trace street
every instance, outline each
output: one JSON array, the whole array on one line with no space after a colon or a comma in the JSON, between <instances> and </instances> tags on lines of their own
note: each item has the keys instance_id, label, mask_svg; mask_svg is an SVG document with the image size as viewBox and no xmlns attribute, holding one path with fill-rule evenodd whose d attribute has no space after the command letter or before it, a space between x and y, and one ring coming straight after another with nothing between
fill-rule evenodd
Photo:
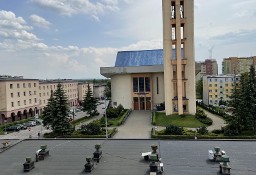
<instances>
[{"instance_id":1,"label":"street","mask_svg":"<svg viewBox=\"0 0 256 175\"><path fill-rule=\"evenodd\" d=\"M6 135L0 135L0 140L9 139L26 139L31 138L33 139L44 138L42 137L44 133L51 132L51 130L49 129L47 129L41 125L36 125L38 126L30 127L30 131L29 129L25 130L21 130L17 132L11 132ZM98 112L100 113L99 116L97 116L97 119L101 117L104 114L105 110L105 105L104 101L99 101L100 103L97 107ZM77 112L74 117L75 119L75 120L85 116L87 115L86 112ZM38 133L40 133L40 137L39 138ZM93 118L94 121L96 118ZM107 100L106 105L108 102Z\"/></svg>"}]
</instances>

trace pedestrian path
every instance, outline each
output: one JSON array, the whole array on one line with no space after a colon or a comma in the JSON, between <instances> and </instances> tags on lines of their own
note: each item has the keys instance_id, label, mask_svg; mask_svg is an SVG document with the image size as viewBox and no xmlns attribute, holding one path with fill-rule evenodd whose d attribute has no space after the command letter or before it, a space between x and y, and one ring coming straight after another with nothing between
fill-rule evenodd
<instances>
[{"instance_id":1,"label":"pedestrian path","mask_svg":"<svg viewBox=\"0 0 256 175\"><path fill-rule=\"evenodd\" d=\"M206 128L210 131L215 130L219 130L223 127L226 126L225 120L224 120L220 117L216 115L211 113L208 111L201 108L205 113L207 116L208 117L212 119L213 121L212 125Z\"/></svg>"},{"instance_id":2,"label":"pedestrian path","mask_svg":"<svg viewBox=\"0 0 256 175\"><path fill-rule=\"evenodd\" d=\"M116 135L112 138L117 139L147 139L151 138L151 131L152 127L151 122L151 111L132 111L132 112L124 124L118 127L118 131Z\"/></svg>"}]
</instances>

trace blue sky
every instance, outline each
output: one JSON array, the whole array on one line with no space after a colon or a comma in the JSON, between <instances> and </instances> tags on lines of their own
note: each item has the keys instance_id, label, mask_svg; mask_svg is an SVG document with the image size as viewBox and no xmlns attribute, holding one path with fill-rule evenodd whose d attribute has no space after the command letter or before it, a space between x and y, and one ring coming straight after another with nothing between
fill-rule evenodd
<instances>
[{"instance_id":1,"label":"blue sky","mask_svg":"<svg viewBox=\"0 0 256 175\"><path fill-rule=\"evenodd\" d=\"M162 48L162 11L161 0L26 0L18 1L0 0L0 74L17 75L23 75L27 78L38 78L42 79L63 78L103 78L100 74L100 67L110 66L114 65L117 51L125 50L157 49ZM195 57L198 62L210 57L209 50L212 50L212 58L217 59L220 70L222 59L226 57L238 56L239 57L256 55L256 0L210 0L195 0Z\"/></svg>"}]
</instances>

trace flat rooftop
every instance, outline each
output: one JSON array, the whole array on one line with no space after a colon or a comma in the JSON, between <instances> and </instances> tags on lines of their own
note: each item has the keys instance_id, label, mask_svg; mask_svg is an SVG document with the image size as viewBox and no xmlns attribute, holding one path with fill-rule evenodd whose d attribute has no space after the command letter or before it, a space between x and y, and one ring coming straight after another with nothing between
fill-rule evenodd
<instances>
[{"instance_id":1,"label":"flat rooftop","mask_svg":"<svg viewBox=\"0 0 256 175\"><path fill-rule=\"evenodd\" d=\"M256 175L256 142L252 141L201 141L197 140L193 141L185 141L165 140L161 141L155 140L110 140L106 141L102 140L25 140L1 153L0 154L0 175L7 175L33 174L42 175L75 175L84 174L84 170L85 158L92 155L94 151L94 145L98 143L102 144L103 157L90 174L99 175L149 175L149 162L145 162L141 156L141 152L146 152L151 151L151 145L154 144L158 145L158 150L164 164L164 175L217 175L220 167L218 163L208 161L208 150L213 149L214 146L218 146L225 151L230 158L231 174L236 175ZM30 156L35 160L35 153L43 144L47 144L50 151L50 156L45 158L43 161L35 162L35 168L28 172L23 172L23 165L26 157Z\"/></svg>"}]
</instances>

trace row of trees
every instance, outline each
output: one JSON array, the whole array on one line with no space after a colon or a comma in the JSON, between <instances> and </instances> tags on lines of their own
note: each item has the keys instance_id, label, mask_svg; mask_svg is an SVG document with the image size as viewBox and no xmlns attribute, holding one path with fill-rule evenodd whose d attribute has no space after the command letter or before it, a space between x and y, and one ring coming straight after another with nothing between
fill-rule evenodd
<instances>
[{"instance_id":1,"label":"row of trees","mask_svg":"<svg viewBox=\"0 0 256 175\"><path fill-rule=\"evenodd\" d=\"M68 99L63 88L61 84L58 84L57 87L56 91L52 92L47 105L42 113L43 125L49 127L51 127L53 131L56 135L69 135L74 131L74 127L71 125L69 115L70 111L68 103ZM87 112L90 116L93 116L98 115L97 106L97 99L93 97L92 91L89 85L89 83L87 87L87 92L84 97L82 104L82 110Z\"/></svg>"},{"instance_id":2,"label":"row of trees","mask_svg":"<svg viewBox=\"0 0 256 175\"><path fill-rule=\"evenodd\" d=\"M235 87L232 95L229 104L232 108L232 115L228 119L227 135L237 135L242 133L242 131L253 131L254 134L256 134L256 83L255 70L254 66L250 66L250 71L251 72L242 74L241 77L239 85L238 84L237 86L235 82Z\"/></svg>"}]
</instances>

